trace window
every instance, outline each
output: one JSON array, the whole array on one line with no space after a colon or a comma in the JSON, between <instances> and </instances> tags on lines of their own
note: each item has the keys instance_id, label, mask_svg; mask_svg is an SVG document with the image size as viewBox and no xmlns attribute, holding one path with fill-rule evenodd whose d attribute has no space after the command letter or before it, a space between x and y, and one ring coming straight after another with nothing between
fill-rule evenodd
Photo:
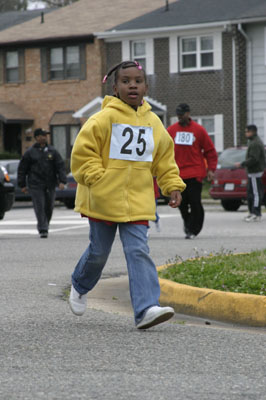
<instances>
[{"instance_id":1,"label":"window","mask_svg":"<svg viewBox=\"0 0 266 400\"><path fill-rule=\"evenodd\" d=\"M52 135L52 142L53 146L57 149L62 157L66 162L67 167L69 168L71 152L77 135L80 129L80 125L59 125L57 126L53 126L51 127Z\"/></svg>"},{"instance_id":2,"label":"window","mask_svg":"<svg viewBox=\"0 0 266 400\"><path fill-rule=\"evenodd\" d=\"M221 114L217 114L213 116L211 116L193 117L192 119L197 122L205 128L209 135L212 141L213 142L217 152L220 152L224 150L223 128L223 115Z\"/></svg>"},{"instance_id":3,"label":"window","mask_svg":"<svg viewBox=\"0 0 266 400\"><path fill-rule=\"evenodd\" d=\"M135 41L131 42L131 58L134 60L138 62L142 65L145 70L146 68L146 42L144 41Z\"/></svg>"},{"instance_id":4,"label":"window","mask_svg":"<svg viewBox=\"0 0 266 400\"><path fill-rule=\"evenodd\" d=\"M6 82L18 82L19 80L19 59L18 52L16 51L10 51L6 52Z\"/></svg>"},{"instance_id":5,"label":"window","mask_svg":"<svg viewBox=\"0 0 266 400\"><path fill-rule=\"evenodd\" d=\"M0 49L0 84L7 83L19 83L24 82L24 49L9 49L5 51Z\"/></svg>"},{"instance_id":6,"label":"window","mask_svg":"<svg viewBox=\"0 0 266 400\"><path fill-rule=\"evenodd\" d=\"M215 124L214 117L210 116L208 117L193 117L193 120L204 127L208 133L214 144L215 146Z\"/></svg>"},{"instance_id":7,"label":"window","mask_svg":"<svg viewBox=\"0 0 266 400\"><path fill-rule=\"evenodd\" d=\"M153 37L146 37L145 39L141 39L134 41L132 41L126 38L122 39L122 61L133 59L139 62L145 69L147 75L154 75L154 48Z\"/></svg>"},{"instance_id":8,"label":"window","mask_svg":"<svg viewBox=\"0 0 266 400\"><path fill-rule=\"evenodd\" d=\"M224 143L223 122L223 115L221 114L214 114L216 115L206 116L191 116L192 120L193 120L201 125L205 128L209 135L212 141L213 142L217 152L220 152L224 150ZM178 117L174 117L170 118L170 123L171 125L178 121Z\"/></svg>"},{"instance_id":9,"label":"window","mask_svg":"<svg viewBox=\"0 0 266 400\"><path fill-rule=\"evenodd\" d=\"M85 45L79 45L75 46L60 46L48 48L42 48L41 51L42 80L44 82L48 80L56 80L79 79L86 79L86 70L85 49Z\"/></svg>"},{"instance_id":10,"label":"window","mask_svg":"<svg viewBox=\"0 0 266 400\"><path fill-rule=\"evenodd\" d=\"M50 53L50 80L56 79L57 80L62 79L75 78L79 78L80 71L79 54L79 46L71 46L63 48L51 48Z\"/></svg>"},{"instance_id":11,"label":"window","mask_svg":"<svg viewBox=\"0 0 266 400\"><path fill-rule=\"evenodd\" d=\"M214 60L214 36L199 36L197 37L189 37L180 39L181 43L180 62L182 71L195 70L213 69L215 65Z\"/></svg>"}]
</instances>

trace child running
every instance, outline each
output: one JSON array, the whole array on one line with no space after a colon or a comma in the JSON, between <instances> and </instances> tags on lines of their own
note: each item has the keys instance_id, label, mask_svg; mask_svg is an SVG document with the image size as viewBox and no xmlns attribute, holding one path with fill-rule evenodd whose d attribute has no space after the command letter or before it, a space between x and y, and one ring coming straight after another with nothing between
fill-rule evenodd
<instances>
[{"instance_id":1,"label":"child running","mask_svg":"<svg viewBox=\"0 0 266 400\"><path fill-rule=\"evenodd\" d=\"M72 283L69 304L73 313L80 316L85 313L87 302L87 294L98 283L109 255L118 228L127 264L131 302L133 307L136 327L140 329L146 329L170 319L175 314L172 307L161 307L159 303L160 289L156 267L149 255L147 232L149 220L155 220L155 205L153 179L155 175L164 196L170 196L169 206L177 208L182 200L181 193L186 186L179 175L179 171L174 158L174 146L171 138L158 117L151 111L151 107L143 98L147 91L146 73L137 61L124 61L110 70L104 78L103 83L114 73L114 96L105 96L101 111L89 118L80 131L74 144L71 159L71 168L74 178L78 183L75 206L76 211L89 218L90 230L90 243L78 262L72 275Z\"/></svg>"}]
</instances>

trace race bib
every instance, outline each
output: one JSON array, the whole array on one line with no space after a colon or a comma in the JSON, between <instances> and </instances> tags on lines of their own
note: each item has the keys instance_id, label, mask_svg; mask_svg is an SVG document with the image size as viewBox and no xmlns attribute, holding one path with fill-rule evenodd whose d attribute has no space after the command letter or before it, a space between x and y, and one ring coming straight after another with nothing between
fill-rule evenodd
<instances>
[{"instance_id":1,"label":"race bib","mask_svg":"<svg viewBox=\"0 0 266 400\"><path fill-rule=\"evenodd\" d=\"M110 150L109 158L114 159L151 162L153 161L152 153L154 149L153 131L153 127L141 126L135 126L124 124L112 124L112 130Z\"/></svg>"},{"instance_id":2,"label":"race bib","mask_svg":"<svg viewBox=\"0 0 266 400\"><path fill-rule=\"evenodd\" d=\"M176 135L175 139L175 143L181 145L192 145L194 141L194 137L193 133L187 132L177 132Z\"/></svg>"}]
</instances>

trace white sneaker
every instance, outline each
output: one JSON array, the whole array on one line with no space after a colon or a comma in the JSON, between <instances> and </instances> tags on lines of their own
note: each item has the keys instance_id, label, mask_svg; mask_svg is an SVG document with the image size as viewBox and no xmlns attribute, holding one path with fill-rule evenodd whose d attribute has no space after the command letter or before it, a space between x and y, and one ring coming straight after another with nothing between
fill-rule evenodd
<instances>
[{"instance_id":1,"label":"white sneaker","mask_svg":"<svg viewBox=\"0 0 266 400\"><path fill-rule=\"evenodd\" d=\"M80 316L83 315L86 309L87 305L87 298L88 294L86 294L82 295L78 293L72 285L71 288L71 290L69 298L69 303L71 311L76 315Z\"/></svg>"},{"instance_id":2,"label":"white sneaker","mask_svg":"<svg viewBox=\"0 0 266 400\"><path fill-rule=\"evenodd\" d=\"M152 306L147 311L142 320L137 324L137 328L140 329L147 329L151 327L166 321L173 317L174 315L174 310L172 307L168 307Z\"/></svg>"},{"instance_id":3,"label":"white sneaker","mask_svg":"<svg viewBox=\"0 0 266 400\"><path fill-rule=\"evenodd\" d=\"M246 223L247 222L260 222L261 220L261 216L258 216L254 214L251 214L249 215L245 218Z\"/></svg>"},{"instance_id":4,"label":"white sneaker","mask_svg":"<svg viewBox=\"0 0 266 400\"><path fill-rule=\"evenodd\" d=\"M161 227L159 219L156 221L155 222L155 227L157 232L161 232Z\"/></svg>"}]
</instances>

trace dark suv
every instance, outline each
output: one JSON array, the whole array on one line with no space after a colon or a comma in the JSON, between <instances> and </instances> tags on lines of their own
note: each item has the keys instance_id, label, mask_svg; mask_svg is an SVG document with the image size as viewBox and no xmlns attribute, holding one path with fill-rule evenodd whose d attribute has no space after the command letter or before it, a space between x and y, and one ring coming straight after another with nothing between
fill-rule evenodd
<instances>
[{"instance_id":1,"label":"dark suv","mask_svg":"<svg viewBox=\"0 0 266 400\"><path fill-rule=\"evenodd\" d=\"M219 155L217 169L215 172L214 178L210 190L210 196L214 199L220 199L224 209L228 211L237 211L240 206L246 202L248 177L245 168L236 168L233 164L244 161L246 155L247 147L235 147L233 148L229 148L225 150ZM266 168L265 170L262 179L264 186L264 194L263 203L266 207Z\"/></svg>"},{"instance_id":2,"label":"dark suv","mask_svg":"<svg viewBox=\"0 0 266 400\"><path fill-rule=\"evenodd\" d=\"M10 181L10 180L9 176L5 167L0 165L0 220L4 218L5 212L10 210L12 208L14 201L14 186Z\"/></svg>"}]
</instances>

